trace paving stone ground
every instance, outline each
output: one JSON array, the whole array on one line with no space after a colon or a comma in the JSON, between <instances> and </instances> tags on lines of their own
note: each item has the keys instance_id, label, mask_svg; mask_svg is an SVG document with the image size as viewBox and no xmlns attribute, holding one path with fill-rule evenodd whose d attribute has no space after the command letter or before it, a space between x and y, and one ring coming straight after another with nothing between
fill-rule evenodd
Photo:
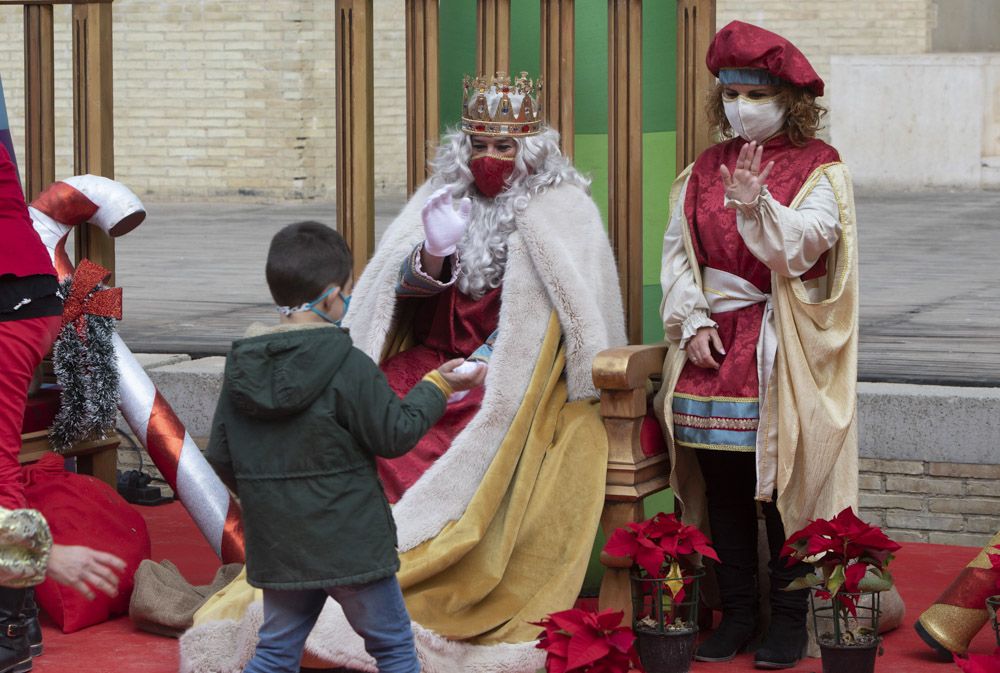
<instances>
[{"instance_id":1,"label":"paving stone ground","mask_svg":"<svg viewBox=\"0 0 1000 673\"><path fill-rule=\"evenodd\" d=\"M858 378L868 381L1000 386L1000 273L996 264L1000 251L1000 192L925 191L910 193L861 193L857 195L861 257L861 337ZM119 327L122 336L135 352L181 352L197 356L223 354L251 321L275 319L262 273L267 246L272 234L288 223L308 219L334 224L336 204L325 202L289 202L269 205L245 204L166 203L151 201L147 223L117 242L117 283L125 288L125 318ZM402 198L381 198L376 203L376 234L380 235L402 205Z\"/></svg>"}]
</instances>

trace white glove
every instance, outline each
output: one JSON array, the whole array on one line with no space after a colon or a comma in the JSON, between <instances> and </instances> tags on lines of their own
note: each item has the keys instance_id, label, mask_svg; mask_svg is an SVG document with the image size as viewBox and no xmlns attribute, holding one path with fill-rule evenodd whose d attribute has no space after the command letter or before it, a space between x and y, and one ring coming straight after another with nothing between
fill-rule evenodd
<instances>
[{"instance_id":1,"label":"white glove","mask_svg":"<svg viewBox=\"0 0 1000 673\"><path fill-rule=\"evenodd\" d=\"M479 362L466 361L454 369L453 372L461 374L470 373L478 369L483 364ZM469 394L470 390L464 390L453 393L448 399L447 402L449 404L457 402L462 400Z\"/></svg>"},{"instance_id":2,"label":"white glove","mask_svg":"<svg viewBox=\"0 0 1000 673\"><path fill-rule=\"evenodd\" d=\"M453 206L452 197L447 188L441 188L431 195L422 209L421 214L425 232L424 250L430 255L438 257L446 257L454 253L465 232L472 206L471 200L466 196L459 203L457 212Z\"/></svg>"}]
</instances>

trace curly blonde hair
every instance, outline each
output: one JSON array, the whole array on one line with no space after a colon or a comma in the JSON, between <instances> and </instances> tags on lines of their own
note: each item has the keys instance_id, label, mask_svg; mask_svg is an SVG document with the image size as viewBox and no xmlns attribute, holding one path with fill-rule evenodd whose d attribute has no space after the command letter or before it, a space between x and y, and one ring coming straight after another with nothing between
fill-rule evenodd
<instances>
[{"instance_id":1,"label":"curly blonde hair","mask_svg":"<svg viewBox=\"0 0 1000 673\"><path fill-rule=\"evenodd\" d=\"M784 129L793 145L801 147L810 139L814 138L821 127L822 118L827 114L827 109L816 102L816 96L807 89L790 85L781 85L778 90L777 99L788 111ZM725 85L718 83L708 96L705 110L709 121L722 138L729 138L734 136L731 125L725 113L723 102L723 92Z\"/></svg>"}]
</instances>

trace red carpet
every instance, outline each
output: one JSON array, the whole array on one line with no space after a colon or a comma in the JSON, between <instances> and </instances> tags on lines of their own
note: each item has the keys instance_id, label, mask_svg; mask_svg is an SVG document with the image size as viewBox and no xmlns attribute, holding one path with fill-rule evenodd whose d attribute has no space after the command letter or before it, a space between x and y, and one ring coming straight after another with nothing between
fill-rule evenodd
<instances>
[{"instance_id":1,"label":"red carpet","mask_svg":"<svg viewBox=\"0 0 1000 673\"><path fill-rule=\"evenodd\" d=\"M45 655L35 660L34 672L45 673L175 673L178 668L177 641L137 631L126 616L67 636L43 618ZM959 670L952 664L938 662L928 647L921 642L911 626L917 617L978 551L973 548L910 543L904 545L893 565L893 573L908 608L903 627L886 635L884 641L885 655L879 659L875 669L881 673L943 673ZM163 506L138 508L146 519L153 539L152 551L154 560L171 559L192 584L210 583L219 562L179 502ZM751 654L745 654L731 662L719 664L694 663L691 671L705 673L729 673L754 671ZM972 644L971 651L983 653L993 652L993 631L985 626ZM818 673L821 669L820 659L808 659L791 671Z\"/></svg>"}]
</instances>

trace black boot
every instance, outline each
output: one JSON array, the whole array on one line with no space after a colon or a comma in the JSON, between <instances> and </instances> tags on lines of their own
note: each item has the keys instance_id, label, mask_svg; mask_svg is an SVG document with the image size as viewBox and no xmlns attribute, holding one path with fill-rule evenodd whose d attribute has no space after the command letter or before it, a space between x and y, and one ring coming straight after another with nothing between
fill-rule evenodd
<instances>
[{"instance_id":1,"label":"black boot","mask_svg":"<svg viewBox=\"0 0 1000 673\"><path fill-rule=\"evenodd\" d=\"M800 562L788 568L786 559L780 558L780 550L785 538L779 514L773 503L766 503L764 507L771 558L769 563L770 575L770 622L767 635L755 654L755 667L759 669L782 669L794 667L804 655L808 637L806 620L808 611L808 589L789 591L784 590L792 581L810 572L811 566Z\"/></svg>"},{"instance_id":2,"label":"black boot","mask_svg":"<svg viewBox=\"0 0 1000 673\"><path fill-rule=\"evenodd\" d=\"M713 546L720 559L720 563L712 563L717 580L722 607L722 620L715 632L698 647L694 659L705 662L726 662L746 650L756 631L757 603L757 524L756 505L753 498L754 470L753 455L699 450L697 454L706 484L708 510Z\"/></svg>"},{"instance_id":3,"label":"black boot","mask_svg":"<svg viewBox=\"0 0 1000 673\"><path fill-rule=\"evenodd\" d=\"M18 589L0 588L0 673L24 673L32 669L30 650L26 635L26 626L20 615L25 593L25 589Z\"/></svg>"},{"instance_id":4,"label":"black boot","mask_svg":"<svg viewBox=\"0 0 1000 673\"><path fill-rule=\"evenodd\" d=\"M42 637L42 632L38 618L38 606L35 600L34 588L28 588L26 592L23 607L21 614L26 623L26 634L30 646L31 656L36 657L40 656L43 652Z\"/></svg>"},{"instance_id":5,"label":"black boot","mask_svg":"<svg viewBox=\"0 0 1000 673\"><path fill-rule=\"evenodd\" d=\"M757 608L756 563L756 555L746 558L746 562L736 563L732 554L718 550L722 564L713 564L722 602L722 619L719 626L712 635L699 646L695 655L696 660L706 662L722 662L731 660L739 653L746 650L755 632Z\"/></svg>"}]
</instances>

